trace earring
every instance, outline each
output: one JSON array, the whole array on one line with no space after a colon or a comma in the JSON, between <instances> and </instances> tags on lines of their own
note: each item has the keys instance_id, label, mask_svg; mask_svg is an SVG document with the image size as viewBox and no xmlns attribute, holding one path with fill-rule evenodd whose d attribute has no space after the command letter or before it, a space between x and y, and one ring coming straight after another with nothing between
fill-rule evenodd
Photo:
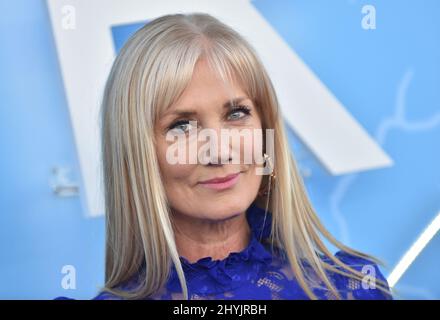
<instances>
[{"instance_id":1,"label":"earring","mask_svg":"<svg viewBox=\"0 0 440 320\"><path fill-rule=\"evenodd\" d=\"M259 241L261 242L263 233L265 226L268 208L270 195L271 187L273 181L274 183L276 176L272 160L268 154L264 153L264 157L265 161L270 168L271 169L271 173L268 178L269 180L267 185L261 190L257 193L261 196L266 196L266 198L265 213Z\"/></svg>"},{"instance_id":2,"label":"earring","mask_svg":"<svg viewBox=\"0 0 440 320\"><path fill-rule=\"evenodd\" d=\"M265 162L271 170L271 174L268 177L269 180L266 186L259 190L258 195L261 196L268 196L270 193L271 185L275 180L276 176L272 160L270 156L265 153L263 155Z\"/></svg>"}]
</instances>

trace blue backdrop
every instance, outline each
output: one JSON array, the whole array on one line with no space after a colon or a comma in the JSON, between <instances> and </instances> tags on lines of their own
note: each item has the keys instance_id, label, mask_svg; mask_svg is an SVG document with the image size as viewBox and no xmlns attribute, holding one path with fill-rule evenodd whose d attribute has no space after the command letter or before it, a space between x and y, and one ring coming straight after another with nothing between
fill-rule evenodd
<instances>
[{"instance_id":1,"label":"blue backdrop","mask_svg":"<svg viewBox=\"0 0 440 320\"><path fill-rule=\"evenodd\" d=\"M328 228L341 240L354 247L376 255L388 264L382 271L387 275L440 209L440 36L440 2L436 0L410 1L303 0L299 1L257 0L252 3L370 134L394 160L394 167L335 177L328 174L304 145L289 131L289 138L314 206ZM59 166L72 169L67 177L78 184L81 179L65 95L47 8L44 1L17 0L0 2L0 299L31 298L50 299L61 294L77 298L91 298L102 284L104 276L104 218L84 218L78 196L58 197L52 191L53 167ZM440 299L440 278L437 272L439 264L440 235L437 234L395 286L401 298ZM361 27L362 7L368 3L376 8L376 30L366 30ZM113 26L112 31L116 51L120 48L125 40L139 25ZM63 265L73 265L76 270L76 289L64 290L61 284Z\"/></svg>"}]
</instances>

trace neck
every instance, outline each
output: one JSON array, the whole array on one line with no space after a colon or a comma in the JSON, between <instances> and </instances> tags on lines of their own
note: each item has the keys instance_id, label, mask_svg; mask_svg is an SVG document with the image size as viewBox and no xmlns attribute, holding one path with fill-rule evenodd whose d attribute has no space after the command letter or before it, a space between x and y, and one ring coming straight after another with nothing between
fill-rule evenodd
<instances>
[{"instance_id":1,"label":"neck","mask_svg":"<svg viewBox=\"0 0 440 320\"><path fill-rule=\"evenodd\" d=\"M245 212L224 220L213 220L193 218L179 214L173 214L173 224L175 233L175 237L178 253L191 263L195 262L202 258L210 257L214 260L220 260L225 259L231 252L239 252L245 249L249 243L251 232L249 225L246 218L246 212Z\"/></svg>"}]
</instances>

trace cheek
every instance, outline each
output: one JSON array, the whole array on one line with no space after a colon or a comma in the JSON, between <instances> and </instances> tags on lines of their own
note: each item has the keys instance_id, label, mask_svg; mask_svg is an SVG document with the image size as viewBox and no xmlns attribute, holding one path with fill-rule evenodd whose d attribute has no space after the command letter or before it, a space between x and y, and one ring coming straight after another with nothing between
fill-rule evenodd
<instances>
[{"instance_id":1,"label":"cheek","mask_svg":"<svg viewBox=\"0 0 440 320\"><path fill-rule=\"evenodd\" d=\"M178 183L188 182L190 176L194 169L194 165L188 164L173 164L167 161L167 152L169 145L166 141L161 141L156 148L157 156L162 178L165 187Z\"/></svg>"},{"instance_id":2,"label":"cheek","mask_svg":"<svg viewBox=\"0 0 440 320\"><path fill-rule=\"evenodd\" d=\"M245 135L241 137L240 146L240 159L247 165L256 165L255 160L257 156L262 155L263 147L263 131L259 119L255 119L254 121L247 126L246 130L249 130L250 135Z\"/></svg>"},{"instance_id":3,"label":"cheek","mask_svg":"<svg viewBox=\"0 0 440 320\"><path fill-rule=\"evenodd\" d=\"M245 178L242 185L243 189L242 188L243 191L247 190L247 192L255 193L259 190L261 183L262 179L262 175L257 175L256 172L255 168L251 168L247 173Z\"/></svg>"},{"instance_id":4,"label":"cheek","mask_svg":"<svg viewBox=\"0 0 440 320\"><path fill-rule=\"evenodd\" d=\"M193 174L195 165L175 164L169 164L163 156L160 161L160 169L166 197L173 208L177 208L183 212L190 210L191 202L190 200L194 198L194 189L192 185L192 180L191 178Z\"/></svg>"}]
</instances>

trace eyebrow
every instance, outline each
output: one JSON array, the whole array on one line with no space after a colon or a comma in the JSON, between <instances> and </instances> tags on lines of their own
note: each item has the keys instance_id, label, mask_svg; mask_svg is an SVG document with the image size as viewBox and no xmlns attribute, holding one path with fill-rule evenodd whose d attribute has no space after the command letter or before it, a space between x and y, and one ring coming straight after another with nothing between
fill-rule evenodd
<instances>
[{"instance_id":1,"label":"eyebrow","mask_svg":"<svg viewBox=\"0 0 440 320\"><path fill-rule=\"evenodd\" d=\"M245 96L240 96L242 97L237 97L230 100L229 100L223 104L223 108L225 109L230 108L236 106L241 102L244 100L250 99L249 98ZM197 111L193 110L181 110L177 109L167 115L176 115L184 117L187 117L192 116L197 114Z\"/></svg>"}]
</instances>

